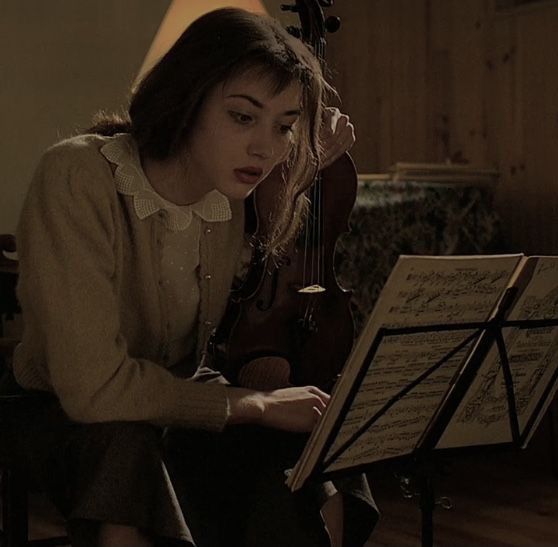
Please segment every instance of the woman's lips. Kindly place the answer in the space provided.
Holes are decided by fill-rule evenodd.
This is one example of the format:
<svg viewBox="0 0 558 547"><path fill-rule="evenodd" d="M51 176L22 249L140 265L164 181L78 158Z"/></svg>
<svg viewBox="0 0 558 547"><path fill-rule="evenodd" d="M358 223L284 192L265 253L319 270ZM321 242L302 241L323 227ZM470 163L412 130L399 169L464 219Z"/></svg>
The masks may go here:
<svg viewBox="0 0 558 547"><path fill-rule="evenodd" d="M257 183L259 181L263 171L259 168L245 167L245 168L234 169L234 173L238 181L244 184L248 184L252 185Z"/></svg>

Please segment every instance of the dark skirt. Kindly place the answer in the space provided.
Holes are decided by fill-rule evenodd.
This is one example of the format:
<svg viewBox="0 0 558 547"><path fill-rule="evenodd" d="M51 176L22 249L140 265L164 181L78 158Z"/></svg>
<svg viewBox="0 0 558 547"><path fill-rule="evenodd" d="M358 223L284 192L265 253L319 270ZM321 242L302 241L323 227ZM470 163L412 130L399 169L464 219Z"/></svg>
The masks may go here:
<svg viewBox="0 0 558 547"><path fill-rule="evenodd" d="M11 445L18 453L21 470L37 485L46 492L68 521L70 530L88 529L93 534L101 521L137 527L153 537L157 545L194 545L198 547L327 547L329 542L320 513L320 506L337 490L343 494L345 547L363 546L379 517L365 478L361 475L306 487L293 495L285 485L285 471L294 465L306 440L306 435L287 433L254 426L230 426L221 433L183 429L162 429L144 423L114 422L91 424L78 424L69 420L55 398L41 398L33 411L24 417L25 425L12 434Z"/></svg>

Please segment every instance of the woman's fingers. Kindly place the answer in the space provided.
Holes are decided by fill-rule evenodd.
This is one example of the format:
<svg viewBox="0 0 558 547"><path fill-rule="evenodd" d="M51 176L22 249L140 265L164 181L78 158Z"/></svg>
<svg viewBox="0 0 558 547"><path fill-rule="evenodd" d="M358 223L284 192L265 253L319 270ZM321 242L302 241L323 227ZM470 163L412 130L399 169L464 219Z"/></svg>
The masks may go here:
<svg viewBox="0 0 558 547"><path fill-rule="evenodd" d="M346 114L342 114L337 108L329 107L325 109L324 121L322 125L322 131L321 135L322 145L322 152L321 159L322 168L329 166L344 153L352 147L355 141L355 134L354 127L349 118Z"/></svg>
<svg viewBox="0 0 558 547"><path fill-rule="evenodd" d="M306 386L280 389L263 394L264 410L261 424L270 427L291 431L308 432L312 430L319 418L325 410L330 398L328 394L313 386Z"/></svg>
<svg viewBox="0 0 558 547"><path fill-rule="evenodd" d="M331 397L330 395L325 392L314 386L308 386L305 388L309 391L308 392L313 394L317 397L320 402L320 406L321 406L325 407L328 403Z"/></svg>
<svg viewBox="0 0 558 547"><path fill-rule="evenodd" d="M257 391L240 388L230 388L228 396L230 412L229 423L233 424L246 423L256 423L267 427L294 432L307 432L311 431L329 403L330 395L313 386L283 388L271 391Z"/></svg>

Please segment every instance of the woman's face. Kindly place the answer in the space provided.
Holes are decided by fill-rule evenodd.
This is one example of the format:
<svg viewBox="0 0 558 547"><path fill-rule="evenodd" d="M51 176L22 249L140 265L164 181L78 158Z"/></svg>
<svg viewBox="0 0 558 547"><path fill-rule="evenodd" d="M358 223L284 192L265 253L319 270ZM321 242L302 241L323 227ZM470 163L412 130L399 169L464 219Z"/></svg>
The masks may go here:
<svg viewBox="0 0 558 547"><path fill-rule="evenodd" d="M186 156L188 180L196 186L202 185L209 191L215 188L232 200L245 199L269 174L275 166L286 159L295 139L296 124L300 122L302 90L300 84L294 82L277 94L273 94L273 83L269 76L253 70L218 85L210 92L203 105L194 129L188 142Z"/></svg>

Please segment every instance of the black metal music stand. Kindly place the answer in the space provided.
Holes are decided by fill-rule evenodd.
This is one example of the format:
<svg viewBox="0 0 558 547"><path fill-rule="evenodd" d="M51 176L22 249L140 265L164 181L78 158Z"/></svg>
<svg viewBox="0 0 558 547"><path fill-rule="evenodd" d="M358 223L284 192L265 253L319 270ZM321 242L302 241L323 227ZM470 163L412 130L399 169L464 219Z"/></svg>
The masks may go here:
<svg viewBox="0 0 558 547"><path fill-rule="evenodd" d="M418 479L420 508L422 518L421 547L433 547L433 512L436 504L433 480L433 452L471 385L494 343L497 345L505 383L510 426L512 437L511 446L522 446L529 436L539 414L558 378L558 368L555 370L522 434L520 430L511 370L502 330L509 327L531 329L558 326L558 318L537 320L505 320L509 307L515 298L513 287L506 292L495 315L491 320L483 322L396 328L381 328L375 337L349 394L319 458L319 463L310 477L343 475L348 469L328 472L327 468L396 403L469 344L475 341L476 347L473 355L435 412L411 454L404 457L410 461ZM384 406L341 445L331 456L327 454L356 395L379 347L385 337L431 332L454 331L458 330L475 330L471 334L426 371L387 401ZM349 468L364 471L373 464Z"/></svg>

